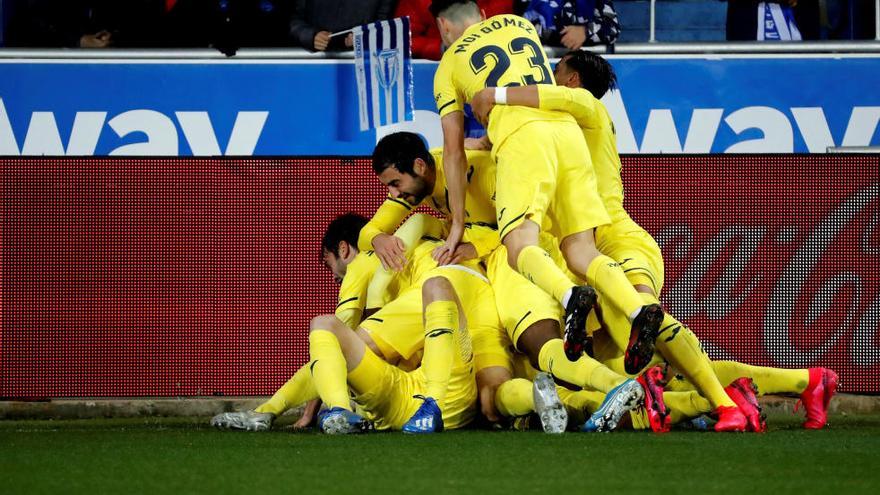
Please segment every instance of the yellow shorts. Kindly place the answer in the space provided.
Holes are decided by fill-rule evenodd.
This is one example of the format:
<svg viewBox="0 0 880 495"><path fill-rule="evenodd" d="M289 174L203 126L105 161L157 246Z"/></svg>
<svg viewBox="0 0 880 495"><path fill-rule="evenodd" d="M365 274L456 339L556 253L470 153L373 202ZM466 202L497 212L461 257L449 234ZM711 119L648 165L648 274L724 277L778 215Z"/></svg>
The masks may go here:
<svg viewBox="0 0 880 495"><path fill-rule="evenodd" d="M659 298L664 282L664 264L661 250L651 235L632 220L617 222L597 228L595 235L597 247L599 251L617 261L630 281L634 285L640 284L652 287Z"/></svg>
<svg viewBox="0 0 880 495"><path fill-rule="evenodd" d="M507 252L505 246L500 246L486 259L488 276L494 290L498 316L510 340L515 347L524 330L536 322L547 319L554 320L561 322L564 315L564 308L551 296L511 268L507 261Z"/></svg>
<svg viewBox="0 0 880 495"><path fill-rule="evenodd" d="M527 219L543 226L545 216L551 217L562 239L569 235L609 223L610 219L599 196L595 174L589 159L590 155L580 128L572 122L533 121L522 126L509 136L495 153L497 162L496 183L497 221L501 238Z"/></svg>
<svg viewBox="0 0 880 495"><path fill-rule="evenodd" d="M371 337L385 356L390 359L399 356L405 361L411 361L424 346L424 335L422 293L421 286L423 281L435 276L442 276L451 282L463 307L475 359L474 365L477 372L487 367L502 366L511 369L509 354L510 344L499 320L493 291L482 274L469 268L455 265L434 268L424 275L420 282L405 290L399 297L365 320L360 325Z"/></svg>
<svg viewBox="0 0 880 495"><path fill-rule="evenodd" d="M415 395L424 395L426 390L425 379L420 369L408 372L402 370L386 362L367 349L363 359L356 369L349 374L349 382L355 394L355 401L359 406L358 411L374 421L377 429L401 429L421 405L422 401L413 397ZM476 411L477 391L472 367L468 365L453 368L446 397L441 406L445 429L455 429L465 426L474 418Z"/></svg>

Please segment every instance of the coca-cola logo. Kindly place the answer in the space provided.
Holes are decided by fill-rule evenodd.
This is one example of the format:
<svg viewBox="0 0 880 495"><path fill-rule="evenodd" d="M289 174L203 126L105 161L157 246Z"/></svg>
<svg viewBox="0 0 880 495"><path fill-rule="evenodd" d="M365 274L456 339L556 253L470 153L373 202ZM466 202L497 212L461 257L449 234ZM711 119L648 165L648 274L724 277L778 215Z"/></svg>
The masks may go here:
<svg viewBox="0 0 880 495"><path fill-rule="evenodd" d="M835 352L844 351L848 363L857 367L870 367L880 363L878 339L880 324L880 238L880 214L878 210L878 184L874 183L843 198L820 219L807 226L798 222L798 212L809 205L795 205L790 219L771 218L769 222L759 212L754 215L763 225L734 218L709 232L690 222L663 226L655 236L669 263L681 265L678 276L668 284L664 299L671 312L684 321L701 321L715 329L711 336L703 335L708 351L717 358L736 356L729 348L739 335L758 339L757 343L774 365L790 367L807 367L823 361ZM728 347L717 343L728 342Z"/></svg>

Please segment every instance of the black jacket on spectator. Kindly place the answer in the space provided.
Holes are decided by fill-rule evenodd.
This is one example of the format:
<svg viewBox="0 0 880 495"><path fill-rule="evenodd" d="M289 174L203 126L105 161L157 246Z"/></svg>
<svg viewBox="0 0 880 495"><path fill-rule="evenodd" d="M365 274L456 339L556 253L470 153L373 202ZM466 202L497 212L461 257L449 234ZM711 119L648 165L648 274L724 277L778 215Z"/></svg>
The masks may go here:
<svg viewBox="0 0 880 495"><path fill-rule="evenodd" d="M106 31L113 35L113 46L129 47L140 46L156 46L151 41L162 35L163 30L159 28L164 11L164 0L13 0L13 17L8 23L7 46L34 47L77 47L83 35Z"/></svg>
<svg viewBox="0 0 880 495"><path fill-rule="evenodd" d="M311 50L314 49L314 36L321 31L337 32L378 20L391 18L396 2L396 0L295 0L295 7L290 22L290 36L295 44ZM339 49L343 47L345 36L340 36L333 39L329 49Z"/></svg>

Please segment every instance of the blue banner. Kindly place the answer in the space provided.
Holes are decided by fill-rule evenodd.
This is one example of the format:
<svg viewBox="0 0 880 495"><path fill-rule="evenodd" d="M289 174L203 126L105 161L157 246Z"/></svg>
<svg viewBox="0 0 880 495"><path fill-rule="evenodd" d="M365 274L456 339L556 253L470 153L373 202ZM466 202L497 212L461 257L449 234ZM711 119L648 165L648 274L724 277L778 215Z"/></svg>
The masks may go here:
<svg viewBox="0 0 880 495"><path fill-rule="evenodd" d="M368 155L378 137L398 129L416 130L437 146L443 141L431 91L436 62L414 62L415 120L360 132L354 61L260 61L252 60L182 61L0 61L0 155ZM621 153L824 152L828 146L879 146L880 94L880 56L794 57L620 57L609 57L617 73L620 89L604 99L615 121Z"/></svg>

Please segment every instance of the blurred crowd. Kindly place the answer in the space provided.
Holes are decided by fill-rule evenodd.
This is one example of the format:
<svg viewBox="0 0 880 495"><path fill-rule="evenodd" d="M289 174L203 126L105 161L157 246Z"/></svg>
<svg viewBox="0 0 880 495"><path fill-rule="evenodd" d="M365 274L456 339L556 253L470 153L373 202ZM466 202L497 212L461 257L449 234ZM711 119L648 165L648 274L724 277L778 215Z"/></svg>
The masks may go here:
<svg viewBox="0 0 880 495"><path fill-rule="evenodd" d="M244 47L300 47L314 51L351 49L351 37L331 35L371 21L402 16L410 16L414 57L438 60L443 49L436 23L429 11L430 0L0 0L6 28L1 43L8 47L155 48L194 48L213 47L229 55ZM524 16L536 26L545 45L572 49L592 45L610 45L616 42L621 29L613 0L478 0L487 17L508 12ZM804 39L872 37L870 32L855 36L846 31L847 19L869 17L873 6L871 0L769 0L789 12L796 20ZM759 0L728 0L727 38L733 40L755 39L760 27L755 10L763 8Z"/></svg>
<svg viewBox="0 0 880 495"><path fill-rule="evenodd" d="M7 2L5 44L9 47L156 48L183 48L214 47L230 55L242 47L301 47L315 51L347 49L351 47L351 37L330 35L368 22L402 16L410 16L414 56L418 58L439 59L442 49L436 22L428 10L431 0L41 0L2 0ZM524 15L535 23L547 43L572 49L591 44L610 44L617 40L618 26L611 0L479 0L479 4L489 16L505 13Z"/></svg>

